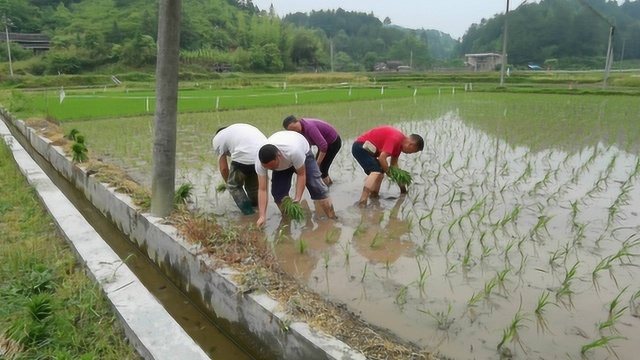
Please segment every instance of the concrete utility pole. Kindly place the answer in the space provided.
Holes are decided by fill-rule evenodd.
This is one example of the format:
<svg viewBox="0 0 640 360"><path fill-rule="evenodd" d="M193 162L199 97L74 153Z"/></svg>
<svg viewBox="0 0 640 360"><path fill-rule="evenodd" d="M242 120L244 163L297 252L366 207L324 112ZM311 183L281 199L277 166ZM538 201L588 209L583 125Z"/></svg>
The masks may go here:
<svg viewBox="0 0 640 360"><path fill-rule="evenodd" d="M11 48L10 50L9 32L8 27L12 25L12 21L5 16L7 15L3 15L2 19L5 27L6 40L8 57L10 72L12 79L14 75L12 67Z"/></svg>
<svg viewBox="0 0 640 360"><path fill-rule="evenodd" d="M509 0L507 0L506 3L505 19L503 33L503 43L501 59L501 67L500 86L504 86L504 82L505 72L507 65L507 51L508 29L508 22L509 4Z"/></svg>
<svg viewBox="0 0 640 360"><path fill-rule="evenodd" d="M579 0L581 4L588 8L592 12L606 22L610 27L606 59L604 76L602 89L604 90L607 88L607 84L613 60L613 40L615 32L615 26L614 22L609 19L584 0Z"/></svg>
<svg viewBox="0 0 640 360"><path fill-rule="evenodd" d="M179 78L179 52L181 0L160 0L159 5L158 28L157 60L156 69L156 99L154 121L153 168L151 214L160 217L168 216L172 212L174 204L176 156L178 82Z"/></svg>

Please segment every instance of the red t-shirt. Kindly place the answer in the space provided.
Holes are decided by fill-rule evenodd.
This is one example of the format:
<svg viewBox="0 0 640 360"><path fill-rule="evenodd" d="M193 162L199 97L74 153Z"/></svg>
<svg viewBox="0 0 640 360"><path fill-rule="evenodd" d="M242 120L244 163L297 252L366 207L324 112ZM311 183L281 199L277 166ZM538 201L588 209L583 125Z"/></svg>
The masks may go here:
<svg viewBox="0 0 640 360"><path fill-rule="evenodd" d="M401 154L402 146L405 136L400 130L390 126L381 126L368 131L356 139L356 142L361 142L363 143L367 141L371 142L377 149L376 156L383 152L387 153L393 157L397 157Z"/></svg>

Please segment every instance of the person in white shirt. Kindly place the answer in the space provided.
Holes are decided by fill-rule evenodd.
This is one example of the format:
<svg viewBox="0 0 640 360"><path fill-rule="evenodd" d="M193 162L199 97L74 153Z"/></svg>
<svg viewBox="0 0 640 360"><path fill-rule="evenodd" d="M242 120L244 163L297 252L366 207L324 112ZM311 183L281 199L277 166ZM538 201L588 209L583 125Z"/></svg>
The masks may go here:
<svg viewBox="0 0 640 360"><path fill-rule="evenodd" d="M219 170L235 203L246 216L255 212L253 207L258 206L258 177L255 170L255 162L259 148L266 142L266 136L253 125L239 123L218 129L212 141L214 151L218 157L218 164ZM227 157L231 159L230 164Z"/></svg>
<svg viewBox="0 0 640 360"><path fill-rule="evenodd" d="M328 187L322 180L320 171L309 144L305 137L294 131L278 131L268 138L265 144L260 147L255 165L255 169L258 176L258 200L259 218L256 223L260 228L265 224L268 199L267 189L268 181L268 170L272 170L271 192L276 204L280 207L283 199L289 195L293 174L297 175L295 190L293 202L301 202L305 186L309 191L311 199L315 201L317 205L322 208L327 216L332 219L336 218Z"/></svg>

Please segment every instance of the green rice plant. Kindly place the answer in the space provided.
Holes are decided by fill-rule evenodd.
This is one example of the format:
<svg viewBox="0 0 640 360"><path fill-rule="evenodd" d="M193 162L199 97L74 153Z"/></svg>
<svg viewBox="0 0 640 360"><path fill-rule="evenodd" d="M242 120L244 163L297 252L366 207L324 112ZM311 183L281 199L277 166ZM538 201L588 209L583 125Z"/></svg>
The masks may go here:
<svg viewBox="0 0 640 360"><path fill-rule="evenodd" d="M616 340L625 339L626 341L626 338L622 336L601 336L600 338L592 342L581 347L580 351L583 358L585 358L587 352L591 350L599 348L603 348L607 350L610 354L614 354L615 358L619 358L611 345L611 342Z"/></svg>
<svg viewBox="0 0 640 360"><path fill-rule="evenodd" d="M483 293L484 293L484 297L488 299L490 296L492 291L497 285L497 281L495 277L485 283Z"/></svg>
<svg viewBox="0 0 640 360"><path fill-rule="evenodd" d="M184 183L175 191L174 196L174 204L178 205L185 204L192 195L192 192L194 188L194 185L190 183Z"/></svg>
<svg viewBox="0 0 640 360"><path fill-rule="evenodd" d="M337 237L339 230L335 228L330 231L328 231L325 235L325 242L331 244L335 243L337 241Z"/></svg>
<svg viewBox="0 0 640 360"><path fill-rule="evenodd" d="M218 184L215 189L217 193L220 193L225 191L229 188L228 187L227 183L223 182L223 183Z"/></svg>
<svg viewBox="0 0 640 360"><path fill-rule="evenodd" d="M629 307L631 315L635 317L640 318L640 290L639 290L630 297L629 303Z"/></svg>
<svg viewBox="0 0 640 360"><path fill-rule="evenodd" d="M520 329L525 325L521 324L527 319L527 314L522 312L520 308L507 328L503 329L503 334L501 340L498 344L496 349L501 350L504 345L507 341L516 342L520 345L524 351L524 345L521 343L519 333Z"/></svg>
<svg viewBox="0 0 640 360"><path fill-rule="evenodd" d="M606 329L610 329L611 331L616 333L618 332L615 328L616 323L628 308L627 306L619 308L620 302L619 300L621 296L627 289L626 286L611 302L608 307L608 313L607 320L597 325L600 332Z"/></svg>
<svg viewBox="0 0 640 360"><path fill-rule="evenodd" d="M542 332L549 331L548 325L544 317L545 308L549 305L553 305L558 306L557 304L549 300L550 293L545 291L538 298L536 306L534 312L536 319L538 332Z"/></svg>
<svg viewBox="0 0 640 360"><path fill-rule="evenodd" d="M600 288L598 282L599 272L604 270L608 270L611 276L617 284L617 281L616 281L612 271L611 258L612 257L608 256L604 258L596 265L596 266L592 272L592 282L597 292Z"/></svg>
<svg viewBox="0 0 640 360"><path fill-rule="evenodd" d="M297 249L300 255L301 254L305 254L308 248L308 243L304 239L300 238L297 243Z"/></svg>
<svg viewBox="0 0 640 360"><path fill-rule="evenodd" d="M82 163L87 161L88 160L88 156L87 154L88 150L86 146L82 143L75 142L71 147L72 157L72 161L78 163Z"/></svg>
<svg viewBox="0 0 640 360"><path fill-rule="evenodd" d="M350 260L350 243L347 243L346 245L342 247L344 256L345 258L345 264L348 264Z"/></svg>
<svg viewBox="0 0 640 360"><path fill-rule="evenodd" d="M482 292L474 292L467 302L467 305L471 307L476 305L484 296L484 293Z"/></svg>
<svg viewBox="0 0 640 360"><path fill-rule="evenodd" d="M330 258L329 252L325 251L322 253L323 261L325 269L328 269Z"/></svg>
<svg viewBox="0 0 640 360"><path fill-rule="evenodd" d="M508 267L504 267L506 268L501 271L496 273L496 277L495 278L498 285L501 290L506 293L506 292L505 284L508 273L512 270Z"/></svg>
<svg viewBox="0 0 640 360"><path fill-rule="evenodd" d="M388 169L387 174L391 180L400 185L410 185L412 181L412 176L408 171L401 169L395 166L390 166Z"/></svg>
<svg viewBox="0 0 640 360"><path fill-rule="evenodd" d="M442 312L439 311L434 314L427 310L427 311L421 309L417 309L418 311L423 313L431 317L436 323L438 331L439 330L445 331L449 330L450 326L454 323L455 319L450 317L452 309L452 305L449 301L447 304L447 310Z"/></svg>
<svg viewBox="0 0 640 360"><path fill-rule="evenodd" d="M365 263L365 265L363 269L362 276L360 282L363 283L365 279L367 273L368 263Z"/></svg>
<svg viewBox="0 0 640 360"><path fill-rule="evenodd" d="M80 131L75 128L72 128L65 136L65 138L71 141L76 141L76 136L79 132Z"/></svg>
<svg viewBox="0 0 640 360"><path fill-rule="evenodd" d="M286 197L282 202L283 213L289 216L292 220L297 221L301 221L305 219L305 215L301 205L293 201L290 197Z"/></svg>
<svg viewBox="0 0 640 360"><path fill-rule="evenodd" d="M426 281L426 277L427 278L429 274L427 273L428 267L423 267L419 260L416 258L419 271L419 275L417 281L416 280L419 289L423 294Z"/></svg>
<svg viewBox="0 0 640 360"><path fill-rule="evenodd" d="M363 233L365 229L364 221L362 218L359 223L356 227L353 234L354 236L358 236L362 234Z"/></svg>
<svg viewBox="0 0 640 360"><path fill-rule="evenodd" d="M410 284L409 284L402 287L401 288L398 292L395 297L395 302L402 310L407 301L406 298L408 290Z"/></svg>
<svg viewBox="0 0 640 360"><path fill-rule="evenodd" d="M376 250L374 249L379 249L384 243L384 237L383 239L380 235L380 233L376 233L376 234L372 240L371 241L369 245L370 248Z"/></svg>

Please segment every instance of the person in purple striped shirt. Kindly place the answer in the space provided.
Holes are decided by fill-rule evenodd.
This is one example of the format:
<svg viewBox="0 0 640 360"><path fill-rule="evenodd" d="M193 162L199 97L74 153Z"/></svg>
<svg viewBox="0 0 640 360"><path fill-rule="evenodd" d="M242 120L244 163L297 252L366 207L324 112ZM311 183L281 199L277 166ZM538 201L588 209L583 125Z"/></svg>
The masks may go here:
<svg viewBox="0 0 640 360"><path fill-rule="evenodd" d="M297 132L303 135L312 146L316 146L318 150L316 156L316 160L321 172L322 179L325 184L330 185L333 183L329 175L329 169L342 144L341 138L335 128L327 122L318 119L304 118L297 118L293 115L289 115L283 121L283 125L284 129Z"/></svg>

